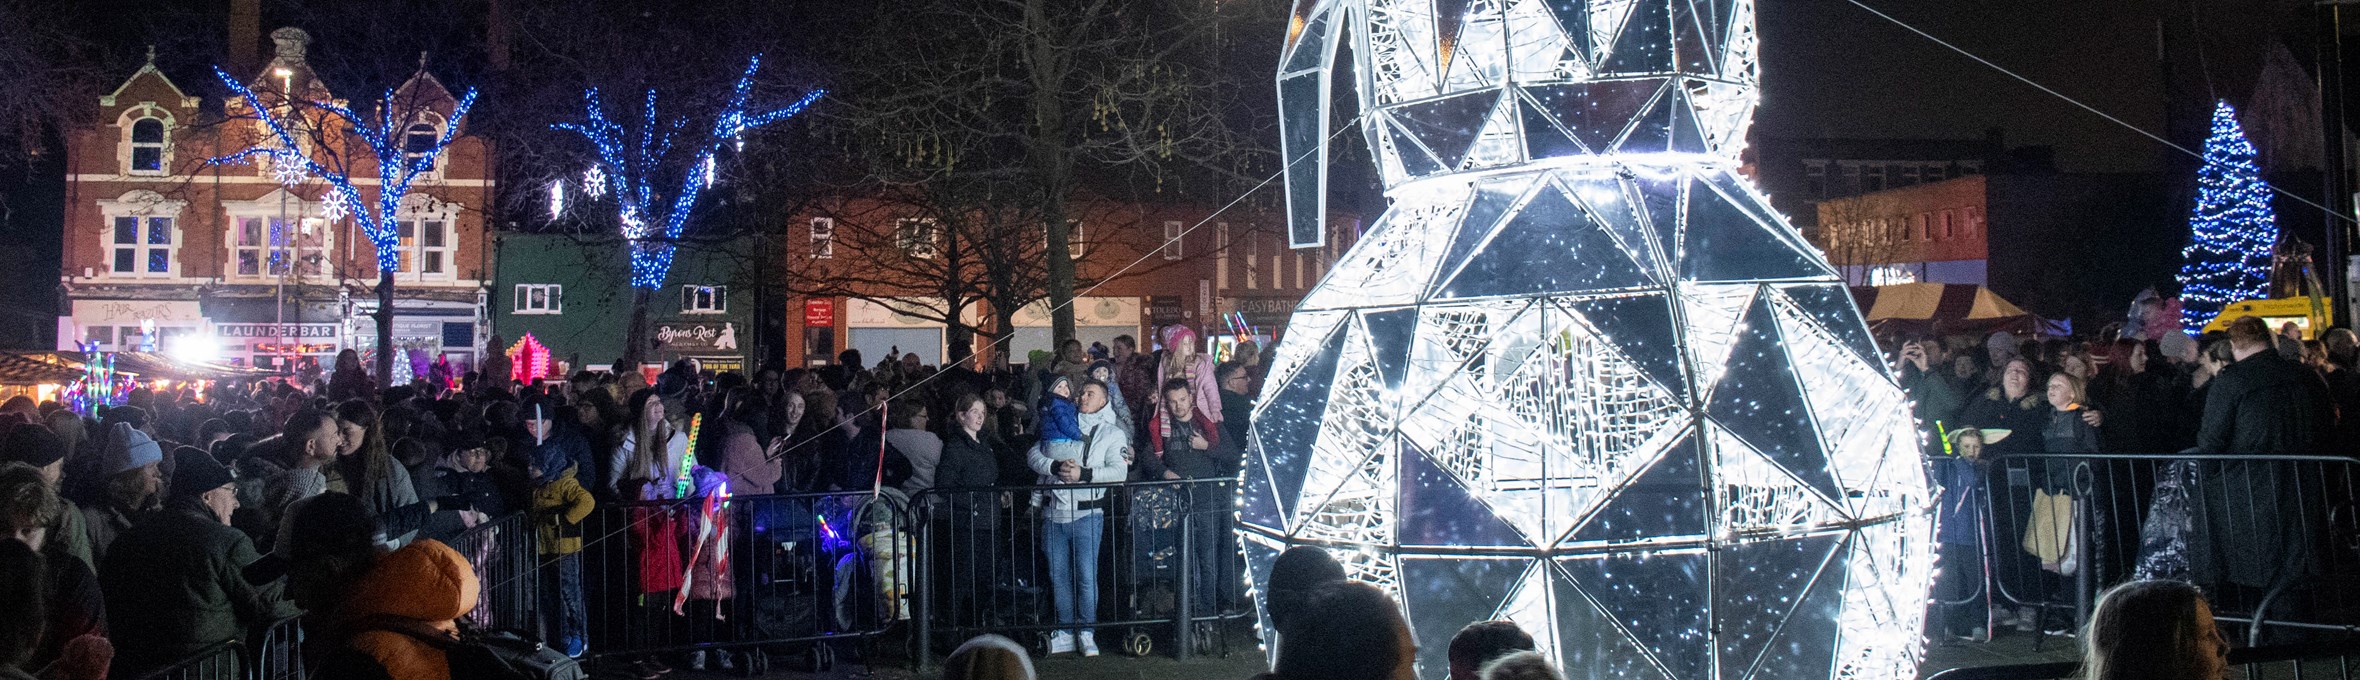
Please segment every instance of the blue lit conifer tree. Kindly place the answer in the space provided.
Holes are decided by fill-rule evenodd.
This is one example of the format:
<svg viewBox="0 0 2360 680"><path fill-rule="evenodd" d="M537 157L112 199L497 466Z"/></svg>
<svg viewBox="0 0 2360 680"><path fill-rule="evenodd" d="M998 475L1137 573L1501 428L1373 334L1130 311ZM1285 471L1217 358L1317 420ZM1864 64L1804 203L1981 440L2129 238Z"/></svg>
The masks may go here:
<svg viewBox="0 0 2360 680"><path fill-rule="evenodd" d="M652 295L667 278L676 246L703 191L715 182L719 155L724 146L741 146L743 132L796 116L826 92L817 88L785 107L755 109L752 104L754 80L761 66L760 54L750 59L722 109L712 117L709 127L697 131L686 117L665 118L659 115L657 92L648 88L640 117L632 121L620 121L609 115L599 89L591 88L585 91L585 120L558 124L555 128L578 133L593 146L594 163L582 176L581 193L596 202L611 196L619 229L629 248L633 289L632 308L624 352L617 367L640 364L649 343L648 307ZM551 186L553 212L564 211L563 182Z"/></svg>
<svg viewBox="0 0 2360 680"><path fill-rule="evenodd" d="M2183 250L2184 263L2177 280L2182 284L2183 324L2190 333L2200 332L2227 304L2265 296L2275 247L2279 235L2270 201L2271 190L2261 177L2254 145L2246 138L2231 106L2224 101L2217 106L2199 174L2197 202L2190 220L2190 242Z"/></svg>

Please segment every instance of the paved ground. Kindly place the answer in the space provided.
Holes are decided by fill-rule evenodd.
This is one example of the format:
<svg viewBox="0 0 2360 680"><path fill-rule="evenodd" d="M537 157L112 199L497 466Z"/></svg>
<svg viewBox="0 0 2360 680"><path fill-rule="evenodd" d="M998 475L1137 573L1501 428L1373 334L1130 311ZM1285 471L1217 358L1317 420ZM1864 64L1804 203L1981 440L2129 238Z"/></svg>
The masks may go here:
<svg viewBox="0 0 2360 680"><path fill-rule="evenodd" d="M1134 658L1111 654L1091 659L1064 657L1035 660L1041 680L1244 680L1265 669L1261 656L1249 645L1236 648L1228 657L1201 657L1185 663L1161 656ZM2073 639L2052 639L2036 652L2032 638L2021 634L2009 634L1984 644L1949 643L1930 646L1922 676L1950 668L2066 660L2076 657ZM761 677L794 680L872 679L877 680L927 680L934 676L911 671L906 662L892 661L873 666L846 664L833 672L817 674L780 669ZM735 674L680 671L667 676L667 680L698 680L743 677ZM600 680L626 677L604 672L593 675Z"/></svg>

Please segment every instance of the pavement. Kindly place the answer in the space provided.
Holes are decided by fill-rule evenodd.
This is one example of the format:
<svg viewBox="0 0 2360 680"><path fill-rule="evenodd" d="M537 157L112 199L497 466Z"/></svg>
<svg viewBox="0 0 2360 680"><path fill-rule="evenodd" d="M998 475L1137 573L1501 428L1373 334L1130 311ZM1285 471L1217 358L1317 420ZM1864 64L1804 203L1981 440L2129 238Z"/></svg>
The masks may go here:
<svg viewBox="0 0 2360 680"><path fill-rule="evenodd" d="M1087 659L1070 656L1034 659L1040 680L1245 680L1266 669L1262 656L1247 640L1225 655L1201 656L1184 663L1166 656L1130 657L1114 653ZM2070 660L2077 657L2077 639L2052 637L2035 649L2035 640L2027 634L2005 633L1988 643L1948 642L1929 645L1920 677L1951 668ZM831 672L817 673L778 669L758 677L786 680L934 680L935 673L914 671L906 660L879 660L874 665L844 662ZM664 677L668 680L719 680L754 676L733 673L695 672L682 669ZM594 667L594 680L623 680L636 677Z"/></svg>

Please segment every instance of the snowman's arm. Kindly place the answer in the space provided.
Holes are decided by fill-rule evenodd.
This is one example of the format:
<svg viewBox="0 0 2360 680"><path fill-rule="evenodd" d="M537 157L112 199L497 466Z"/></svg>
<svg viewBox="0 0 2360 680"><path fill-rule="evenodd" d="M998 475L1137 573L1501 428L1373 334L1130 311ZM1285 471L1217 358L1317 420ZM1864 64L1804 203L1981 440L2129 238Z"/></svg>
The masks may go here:
<svg viewBox="0 0 2360 680"><path fill-rule="evenodd" d="M1363 0L1300 0L1290 21L1288 38L1282 53L1276 78L1281 127L1281 149L1286 185L1289 243L1294 249L1325 246L1324 211L1326 199L1328 122L1332 83L1330 68L1345 23L1361 13L1350 11Z"/></svg>

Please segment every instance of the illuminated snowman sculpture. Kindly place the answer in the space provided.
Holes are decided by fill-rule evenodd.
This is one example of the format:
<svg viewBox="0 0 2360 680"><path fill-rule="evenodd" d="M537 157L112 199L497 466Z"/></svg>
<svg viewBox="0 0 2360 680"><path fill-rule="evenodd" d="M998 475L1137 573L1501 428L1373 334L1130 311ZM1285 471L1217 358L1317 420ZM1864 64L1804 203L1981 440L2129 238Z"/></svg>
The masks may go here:
<svg viewBox="0 0 2360 680"><path fill-rule="evenodd" d="M1933 556L1916 425L1839 278L1736 170L1758 85L1751 0L1298 0L1278 75L1292 238L1299 248L1322 244L1331 73L1340 40L1351 39L1362 134L1377 161L1392 204L1294 312L1256 409L1240 496L1240 536L1257 584L1280 551L1299 544L1330 548L1352 576L1397 594L1419 639L1421 676L1441 677L1447 640L1464 623L1495 618L1518 622L1571 677L1692 679L1914 678Z"/></svg>

